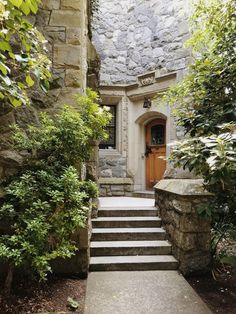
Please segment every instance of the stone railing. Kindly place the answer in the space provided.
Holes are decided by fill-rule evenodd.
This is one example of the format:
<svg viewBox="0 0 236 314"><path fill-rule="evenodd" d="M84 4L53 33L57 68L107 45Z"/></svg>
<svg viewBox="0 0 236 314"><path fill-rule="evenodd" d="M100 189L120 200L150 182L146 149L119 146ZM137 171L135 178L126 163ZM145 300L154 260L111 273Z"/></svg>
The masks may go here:
<svg viewBox="0 0 236 314"><path fill-rule="evenodd" d="M155 201L160 213L160 217L162 220L163 226L167 233L169 239L172 245L172 254L178 259L180 271L184 274L188 274L197 271L207 271L209 268L211 260L210 249L210 221L201 218L197 212L198 207L203 204L209 202L211 195L203 189L203 181L199 179L172 179L168 180L162 180L154 186L155 192Z"/></svg>

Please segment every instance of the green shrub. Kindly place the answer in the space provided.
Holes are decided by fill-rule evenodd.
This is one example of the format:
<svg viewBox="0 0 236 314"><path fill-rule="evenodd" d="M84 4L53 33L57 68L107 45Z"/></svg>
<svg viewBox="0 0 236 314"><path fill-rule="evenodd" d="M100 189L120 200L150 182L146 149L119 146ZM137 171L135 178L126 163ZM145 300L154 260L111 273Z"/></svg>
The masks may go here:
<svg viewBox="0 0 236 314"><path fill-rule="evenodd" d="M9 232L0 235L0 260L4 260L10 265L6 283L6 292L10 287L12 272L15 267L23 266L39 274L41 279L45 279L47 275L51 270L50 261L58 257L66 258L72 256L78 249L78 245L73 240L73 233L86 222L90 198L97 198L98 192L96 184L90 181L81 181L80 170L82 162L89 161L90 153L90 144L92 140L98 140L106 135L103 128L110 119L109 112L101 110L95 102L97 94L93 93L93 97L87 96L77 97L80 101L77 108L73 109L67 106L53 118L44 113L40 115L40 126L30 126L25 130L15 127L13 133L13 137L15 144L15 149L26 156L25 161L17 176L10 177L4 184L6 195L4 202L0 209L0 219L6 222L10 227Z"/></svg>
<svg viewBox="0 0 236 314"><path fill-rule="evenodd" d="M51 271L50 260L60 257L71 257L77 249L75 243L71 240L71 236L78 227L83 227L86 220L88 207L85 201L89 195L80 190L82 184L78 179L77 171L72 167L68 167L58 176L43 170L32 171L28 171L16 178L7 186L6 191L7 195L4 204L0 209L0 219L8 220L7 221L11 227L8 234L3 234L0 238L0 258L15 266L26 266L38 272L41 278L44 279L48 271Z"/></svg>
<svg viewBox="0 0 236 314"><path fill-rule="evenodd" d="M204 178L206 189L215 194L215 201L202 213L213 219L218 211L235 216L236 188L236 86L236 31L236 1L201 0L196 4L194 13L191 20L192 35L188 42L188 46L192 48L193 56L193 62L189 67L189 71L181 83L167 91L166 100L178 106L177 115L178 124L185 130L185 139L177 143L173 149L171 159L175 166L182 166L196 173Z"/></svg>

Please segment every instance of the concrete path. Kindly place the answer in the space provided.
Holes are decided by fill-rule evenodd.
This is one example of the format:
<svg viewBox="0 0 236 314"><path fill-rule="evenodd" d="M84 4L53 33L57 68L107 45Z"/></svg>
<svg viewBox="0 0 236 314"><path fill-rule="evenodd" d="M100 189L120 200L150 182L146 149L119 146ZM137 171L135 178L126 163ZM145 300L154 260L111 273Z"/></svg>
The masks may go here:
<svg viewBox="0 0 236 314"><path fill-rule="evenodd" d="M176 271L125 271L123 272L100 272L90 273L88 279L86 299L85 310L85 314L208 314L212 313L183 277Z"/></svg>

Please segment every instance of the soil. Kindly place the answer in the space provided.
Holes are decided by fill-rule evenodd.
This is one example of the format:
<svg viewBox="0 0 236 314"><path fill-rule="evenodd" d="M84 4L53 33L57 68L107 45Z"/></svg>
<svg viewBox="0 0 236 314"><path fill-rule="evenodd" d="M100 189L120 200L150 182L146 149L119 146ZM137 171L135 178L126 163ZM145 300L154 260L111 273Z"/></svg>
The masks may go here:
<svg viewBox="0 0 236 314"><path fill-rule="evenodd" d="M30 281L17 278L12 288L12 292L10 297L4 299L2 292L2 279L0 283L0 314L24 314L56 312L83 314L84 312L84 308L86 289L86 280L76 279L68 279L57 277L50 277L46 283L38 283L35 281L28 283ZM67 300L69 297L78 302L79 306L76 310L72 311L67 305Z"/></svg>
<svg viewBox="0 0 236 314"><path fill-rule="evenodd" d="M204 301L212 311L215 314L236 314L236 268L227 267L219 272L215 273L216 277L215 280L212 275L213 274L196 275L186 278L189 283Z"/></svg>
<svg viewBox="0 0 236 314"><path fill-rule="evenodd" d="M16 278L12 289L12 295L8 298L3 298L2 289L2 279L0 282L0 314L26 314L56 312L83 314L84 312L84 308L86 289L86 280L76 279L72 279L57 277L52 277L45 283L40 284L35 281L24 280L20 278ZM205 302L214 314L236 314L236 268L231 268L229 267L216 274L216 281L211 274L197 275L185 278ZM67 299L69 296L79 303L79 308L73 311L67 307Z"/></svg>

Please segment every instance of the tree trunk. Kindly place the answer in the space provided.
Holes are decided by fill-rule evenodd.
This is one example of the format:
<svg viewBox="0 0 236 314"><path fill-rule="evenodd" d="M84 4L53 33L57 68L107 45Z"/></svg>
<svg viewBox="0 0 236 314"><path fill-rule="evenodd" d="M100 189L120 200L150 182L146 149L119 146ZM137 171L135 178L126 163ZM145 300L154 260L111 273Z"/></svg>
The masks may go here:
<svg viewBox="0 0 236 314"><path fill-rule="evenodd" d="M12 282L13 278L13 274L14 268L12 265L9 265L8 272L5 280L4 287L4 291L5 295L9 295L11 291Z"/></svg>

